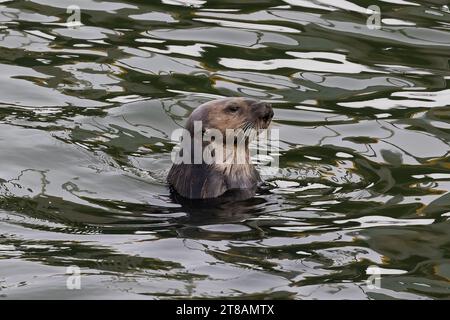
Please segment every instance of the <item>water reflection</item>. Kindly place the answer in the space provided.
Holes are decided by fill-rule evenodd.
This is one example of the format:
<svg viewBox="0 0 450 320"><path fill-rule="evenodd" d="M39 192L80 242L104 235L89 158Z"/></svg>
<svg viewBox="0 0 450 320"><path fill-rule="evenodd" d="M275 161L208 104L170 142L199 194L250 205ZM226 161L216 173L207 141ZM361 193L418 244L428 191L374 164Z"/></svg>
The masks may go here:
<svg viewBox="0 0 450 320"><path fill-rule="evenodd" d="M83 26L77 29L66 28L66 9L73 1L34 0L30 1L3 1L0 6L0 151L0 296L8 298L129 298L218 297L309 299L431 299L448 297L450 184L449 147L449 16L440 2L380 1L383 17L381 30L366 29L367 9L360 3L341 1L266 0L257 4L232 1L164 1L152 3L84 0L77 2L81 9ZM280 130L280 169L266 173L264 187L254 199L201 204L172 200L164 179L170 166L171 132L183 125L191 110L205 101L224 96L242 96L271 101L276 110L273 127ZM83 269L83 291L66 290L66 266L77 265ZM368 289L366 269L372 264L398 273L383 276L380 289Z"/></svg>

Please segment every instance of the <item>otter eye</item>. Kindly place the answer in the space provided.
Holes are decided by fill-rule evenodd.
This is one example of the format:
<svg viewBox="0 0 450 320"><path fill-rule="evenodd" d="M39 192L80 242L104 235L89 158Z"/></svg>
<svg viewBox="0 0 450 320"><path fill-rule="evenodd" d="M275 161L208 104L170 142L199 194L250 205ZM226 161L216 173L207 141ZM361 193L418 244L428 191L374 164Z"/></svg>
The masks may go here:
<svg viewBox="0 0 450 320"><path fill-rule="evenodd" d="M227 109L228 111L233 113L238 111L239 110L239 106L235 104L232 104L228 106Z"/></svg>

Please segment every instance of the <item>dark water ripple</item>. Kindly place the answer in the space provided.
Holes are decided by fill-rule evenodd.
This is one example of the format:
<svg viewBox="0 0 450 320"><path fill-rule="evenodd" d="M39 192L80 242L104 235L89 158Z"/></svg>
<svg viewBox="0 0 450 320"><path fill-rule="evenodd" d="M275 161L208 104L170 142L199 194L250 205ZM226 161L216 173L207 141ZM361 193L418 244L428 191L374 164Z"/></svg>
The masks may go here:
<svg viewBox="0 0 450 320"><path fill-rule="evenodd" d="M8 298L124 298L211 297L369 299L433 299L450 297L450 192L450 14L447 1L391 0L376 1L268 0L254 2L201 0L119 1L67 0L0 1L0 296ZM164 180L170 166L171 134L198 104L221 96L242 96L271 101L276 108L274 128L280 129L280 170L266 173L267 189L252 200L209 207L183 206L172 202ZM66 267L76 265L82 268L82 290L66 290ZM381 288L368 289L366 269L373 264L394 274L382 276ZM380 5L384 25L378 30L367 29L367 6ZM81 8L82 28L66 28L67 6L75 4Z"/></svg>

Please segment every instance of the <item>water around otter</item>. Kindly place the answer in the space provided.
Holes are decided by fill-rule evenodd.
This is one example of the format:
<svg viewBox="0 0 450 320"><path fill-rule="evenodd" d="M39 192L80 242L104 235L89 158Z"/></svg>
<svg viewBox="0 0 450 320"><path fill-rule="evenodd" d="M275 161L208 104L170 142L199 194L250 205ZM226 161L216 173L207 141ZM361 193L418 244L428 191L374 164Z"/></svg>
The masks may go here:
<svg viewBox="0 0 450 320"><path fill-rule="evenodd" d="M202 297L374 299L387 298L428 299L448 297L450 227L449 107L449 82L450 16L439 1L380 1L383 28L368 30L366 9L373 1L230 1L175 0L149 1L80 1L82 29L66 29L67 7L77 1L55 0L0 1L0 297L5 298L143 298ZM280 171L272 175L268 171L268 187L250 200L209 205L179 204L171 199L165 180L170 166L171 132L183 125L190 112L203 102L234 95L272 102L275 112L274 127L280 129ZM366 269L373 264L396 274L382 276L381 289L368 289ZM75 265L82 269L81 290L66 290L67 267Z"/></svg>

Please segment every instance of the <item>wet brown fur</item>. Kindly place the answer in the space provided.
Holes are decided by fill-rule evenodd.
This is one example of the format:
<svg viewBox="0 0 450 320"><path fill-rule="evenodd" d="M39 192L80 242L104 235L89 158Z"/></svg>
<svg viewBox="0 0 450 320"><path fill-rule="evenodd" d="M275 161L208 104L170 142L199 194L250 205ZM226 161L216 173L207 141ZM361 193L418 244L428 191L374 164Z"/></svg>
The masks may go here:
<svg viewBox="0 0 450 320"><path fill-rule="evenodd" d="M236 191L248 198L254 195L258 185L261 181L259 174L251 162L249 156L248 145L245 144L245 164L239 164L208 164L204 163L198 164L174 164L169 172L168 181L172 189L184 198L193 199L208 199L218 197L231 190ZM239 129L247 123L252 123L255 129L264 129L268 127L273 116L271 105L254 100L242 98L227 98L208 102L195 109L188 119L185 127L193 137L194 121L201 121L204 129L214 128L220 130L225 137L226 129ZM237 157L236 148L231 154L231 157Z"/></svg>

